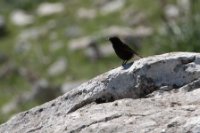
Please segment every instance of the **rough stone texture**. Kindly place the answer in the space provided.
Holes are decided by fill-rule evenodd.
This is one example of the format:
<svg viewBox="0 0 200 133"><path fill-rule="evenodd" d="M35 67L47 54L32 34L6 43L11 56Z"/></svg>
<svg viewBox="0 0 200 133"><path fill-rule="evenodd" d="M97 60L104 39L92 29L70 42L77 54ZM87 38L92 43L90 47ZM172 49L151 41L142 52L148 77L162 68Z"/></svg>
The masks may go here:
<svg viewBox="0 0 200 133"><path fill-rule="evenodd" d="M122 67L116 68L93 79L68 92L54 100L25 112L23 112L13 117L7 122L0 126L0 132L18 133L25 132L59 133L64 132L70 133L81 132L97 132L101 133L108 132L113 132L117 133L126 132L131 132L135 133L142 132L165 132L169 133L180 132L189 132L196 133L200 131L200 96L200 85L199 81L200 73L200 54L194 53L179 52L177 53L171 53L144 58Z"/></svg>

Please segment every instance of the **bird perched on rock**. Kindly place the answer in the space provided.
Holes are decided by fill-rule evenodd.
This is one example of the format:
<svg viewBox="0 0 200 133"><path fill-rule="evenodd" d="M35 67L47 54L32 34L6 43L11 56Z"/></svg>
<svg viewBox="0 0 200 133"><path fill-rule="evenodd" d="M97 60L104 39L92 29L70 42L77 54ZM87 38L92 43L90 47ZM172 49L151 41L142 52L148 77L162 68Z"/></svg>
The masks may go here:
<svg viewBox="0 0 200 133"><path fill-rule="evenodd" d="M132 49L126 44L120 40L117 36L112 36L114 37L110 37L109 40L111 42L115 52L119 58L121 58L123 61L122 65L124 65L128 62L127 61L134 57L134 55L136 55L141 58L143 57L140 56Z"/></svg>

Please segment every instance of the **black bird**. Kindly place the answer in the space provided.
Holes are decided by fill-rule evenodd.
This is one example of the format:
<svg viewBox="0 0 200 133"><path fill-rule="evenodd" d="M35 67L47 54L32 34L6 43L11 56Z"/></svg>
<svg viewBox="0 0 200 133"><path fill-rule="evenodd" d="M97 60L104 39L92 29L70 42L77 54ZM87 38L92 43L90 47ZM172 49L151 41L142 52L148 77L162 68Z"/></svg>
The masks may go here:
<svg viewBox="0 0 200 133"><path fill-rule="evenodd" d="M126 44L120 40L117 36L112 36L114 37L110 37L109 40L111 42L115 52L119 58L121 58L123 61L122 65L125 65L127 62L129 60L136 55L141 58L143 57L140 56Z"/></svg>

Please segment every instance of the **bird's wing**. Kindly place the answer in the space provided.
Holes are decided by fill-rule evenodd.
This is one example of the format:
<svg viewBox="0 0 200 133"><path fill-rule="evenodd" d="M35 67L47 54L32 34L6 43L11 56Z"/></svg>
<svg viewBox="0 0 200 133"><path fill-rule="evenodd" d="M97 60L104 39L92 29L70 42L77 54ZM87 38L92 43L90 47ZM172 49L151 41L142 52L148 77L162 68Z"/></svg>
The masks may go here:
<svg viewBox="0 0 200 133"><path fill-rule="evenodd" d="M138 57L143 58L142 56L141 56L127 45L126 44L122 44L125 46L123 47L122 47L124 51L130 52L137 55Z"/></svg>
<svg viewBox="0 0 200 133"><path fill-rule="evenodd" d="M120 47L124 50L122 51L126 51L131 53L135 52L128 46L129 45L123 44L123 47Z"/></svg>

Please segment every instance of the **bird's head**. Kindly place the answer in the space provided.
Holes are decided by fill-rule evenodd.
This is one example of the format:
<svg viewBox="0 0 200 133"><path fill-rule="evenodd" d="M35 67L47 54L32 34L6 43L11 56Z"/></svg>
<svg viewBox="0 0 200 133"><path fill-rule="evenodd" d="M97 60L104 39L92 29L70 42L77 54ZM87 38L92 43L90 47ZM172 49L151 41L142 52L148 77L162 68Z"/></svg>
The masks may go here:
<svg viewBox="0 0 200 133"><path fill-rule="evenodd" d="M120 39L116 36L112 36L107 39L112 42L119 41Z"/></svg>

